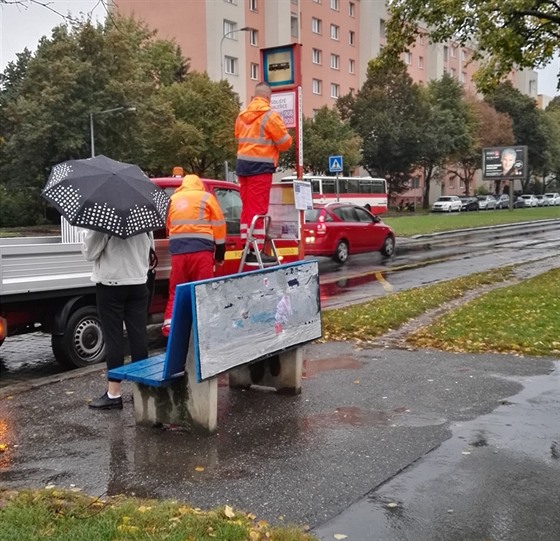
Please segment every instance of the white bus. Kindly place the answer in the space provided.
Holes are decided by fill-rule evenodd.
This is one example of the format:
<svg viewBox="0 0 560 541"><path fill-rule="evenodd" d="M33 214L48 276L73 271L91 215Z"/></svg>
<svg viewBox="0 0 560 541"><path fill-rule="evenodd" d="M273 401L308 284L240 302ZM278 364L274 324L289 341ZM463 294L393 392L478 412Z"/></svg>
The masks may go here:
<svg viewBox="0 0 560 541"><path fill-rule="evenodd" d="M312 188L314 202L325 204L331 202L353 203L367 208L374 214L382 214L388 210L387 183L385 179L368 177L340 177L309 175L304 175L303 180L310 181ZM291 181L298 180L296 176L283 177L281 181Z"/></svg>

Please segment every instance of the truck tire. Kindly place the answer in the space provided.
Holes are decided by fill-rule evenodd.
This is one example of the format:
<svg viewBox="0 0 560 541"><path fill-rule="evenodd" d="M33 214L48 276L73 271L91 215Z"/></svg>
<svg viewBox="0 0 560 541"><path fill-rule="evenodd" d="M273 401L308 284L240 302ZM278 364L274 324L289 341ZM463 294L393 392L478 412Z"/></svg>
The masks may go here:
<svg viewBox="0 0 560 541"><path fill-rule="evenodd" d="M73 368L89 366L104 361L105 357L105 346L99 316L97 310L94 306L86 306L78 309L69 316L64 333L60 335L52 335L52 347L55 357L60 364L66 368Z"/></svg>

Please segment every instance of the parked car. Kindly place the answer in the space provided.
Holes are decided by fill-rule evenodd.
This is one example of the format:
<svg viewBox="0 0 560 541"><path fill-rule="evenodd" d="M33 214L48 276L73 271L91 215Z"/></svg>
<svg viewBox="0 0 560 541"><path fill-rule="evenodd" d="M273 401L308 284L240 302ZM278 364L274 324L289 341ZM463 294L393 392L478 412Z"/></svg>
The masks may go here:
<svg viewBox="0 0 560 541"><path fill-rule="evenodd" d="M538 207L539 203L538 199L535 195L529 194L524 194L519 197L524 200L525 204L525 207Z"/></svg>
<svg viewBox="0 0 560 541"><path fill-rule="evenodd" d="M331 257L340 264L344 264L350 254L364 253L378 251L384 256L389 257L395 254L395 235L392 229L381 221L381 219L360 206L349 203L332 203L325 205L315 205L314 209L305 211L305 223L303 229L306 255Z"/></svg>
<svg viewBox="0 0 560 541"><path fill-rule="evenodd" d="M479 209L482 210L486 210L495 209L496 207L496 200L494 196L492 195L479 195L477 197L479 205Z"/></svg>
<svg viewBox="0 0 560 541"><path fill-rule="evenodd" d="M560 194L558 193L545 193L544 196L544 200L548 202L548 206L560 206Z"/></svg>
<svg viewBox="0 0 560 541"><path fill-rule="evenodd" d="M538 206L546 206L548 205L548 201L544 199L544 195L540 194L535 196L536 197L538 202Z"/></svg>
<svg viewBox="0 0 560 541"><path fill-rule="evenodd" d="M526 204L526 200L524 199L520 196L516 196L514 199L513 204L513 208L524 208L529 205Z"/></svg>
<svg viewBox="0 0 560 541"><path fill-rule="evenodd" d="M464 196L466 197L460 197L460 198L462 205L461 210L464 211L478 211L479 209L479 203L477 197L468 197Z"/></svg>
<svg viewBox="0 0 560 541"><path fill-rule="evenodd" d="M441 196L433 203L432 208L432 212L449 212L456 211L460 212L462 207L461 199L457 196Z"/></svg>
<svg viewBox="0 0 560 541"><path fill-rule="evenodd" d="M496 209L505 209L509 208L509 195L505 194L500 194L502 195L497 195L495 196L496 200Z"/></svg>

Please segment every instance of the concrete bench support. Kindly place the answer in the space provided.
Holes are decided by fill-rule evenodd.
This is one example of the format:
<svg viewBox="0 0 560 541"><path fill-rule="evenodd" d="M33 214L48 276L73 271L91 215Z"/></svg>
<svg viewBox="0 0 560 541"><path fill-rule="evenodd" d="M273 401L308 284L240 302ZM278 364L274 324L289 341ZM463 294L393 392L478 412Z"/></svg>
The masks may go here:
<svg viewBox="0 0 560 541"><path fill-rule="evenodd" d="M201 431L205 433L214 433L217 428L217 380L216 376L197 384L195 368L193 340L192 333L186 363L186 372L184 376L176 379L165 387L155 387L135 382L133 390L135 418L137 424L151 426L169 424L178 425L194 431Z"/></svg>
<svg viewBox="0 0 560 541"><path fill-rule="evenodd" d="M229 381L229 386L233 388L247 388L253 385L272 387L282 394L297 395L301 393L302 387L303 347L297 347L288 351L280 353L267 359L249 364L237 367L228 371Z"/></svg>

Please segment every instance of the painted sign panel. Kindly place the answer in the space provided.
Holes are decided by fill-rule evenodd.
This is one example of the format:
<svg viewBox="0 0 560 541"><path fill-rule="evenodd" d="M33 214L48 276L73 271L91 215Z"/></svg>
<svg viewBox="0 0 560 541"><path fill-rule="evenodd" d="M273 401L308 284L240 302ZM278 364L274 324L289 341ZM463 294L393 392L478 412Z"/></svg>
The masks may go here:
<svg viewBox="0 0 560 541"><path fill-rule="evenodd" d="M304 261L192 284L194 292L194 302L196 317L194 326L198 381L213 377L232 368L318 338L322 336L318 263L314 261Z"/></svg>
<svg viewBox="0 0 560 541"><path fill-rule="evenodd" d="M285 46L265 49L261 49L261 54L263 62L264 81L272 87L295 85L296 81L296 77L294 61L294 46Z"/></svg>
<svg viewBox="0 0 560 541"><path fill-rule="evenodd" d="M527 151L527 146L514 146L510 147L492 147L483 149L482 164L482 172L483 180L494 180L505 179L526 178L528 170Z"/></svg>
<svg viewBox="0 0 560 541"><path fill-rule="evenodd" d="M281 116L284 123L287 128L294 128L297 126L296 117L296 95L295 91L290 91L286 92L274 92L272 95L270 104L272 109L277 112Z"/></svg>

